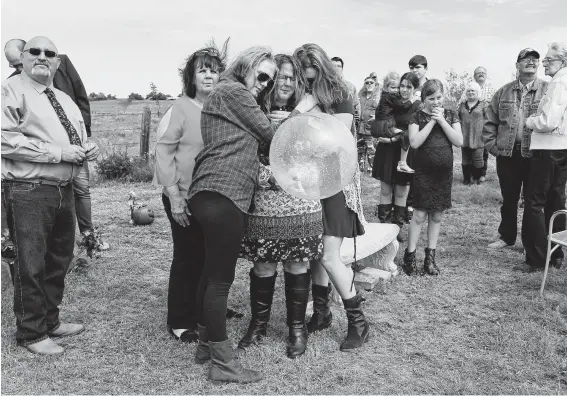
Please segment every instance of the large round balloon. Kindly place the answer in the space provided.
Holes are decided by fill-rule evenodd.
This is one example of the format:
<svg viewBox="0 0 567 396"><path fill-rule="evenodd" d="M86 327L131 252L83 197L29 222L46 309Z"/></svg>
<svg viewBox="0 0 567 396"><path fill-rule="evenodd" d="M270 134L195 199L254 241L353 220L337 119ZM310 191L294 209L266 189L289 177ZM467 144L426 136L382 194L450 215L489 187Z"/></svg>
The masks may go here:
<svg viewBox="0 0 567 396"><path fill-rule="evenodd" d="M356 144L351 133L344 123L334 116L323 113L309 113L296 116L286 121L277 131L272 141L270 149L270 163L274 177L283 190L296 197L313 200L326 198L336 194L352 181L357 165L357 155Z"/></svg>

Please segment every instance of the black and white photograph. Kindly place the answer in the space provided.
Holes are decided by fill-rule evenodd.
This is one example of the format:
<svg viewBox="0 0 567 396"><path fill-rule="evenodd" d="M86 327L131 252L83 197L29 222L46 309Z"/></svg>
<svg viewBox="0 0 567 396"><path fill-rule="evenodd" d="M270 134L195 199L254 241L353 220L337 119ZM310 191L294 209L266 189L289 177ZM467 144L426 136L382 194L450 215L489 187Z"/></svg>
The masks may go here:
<svg viewBox="0 0 567 396"><path fill-rule="evenodd" d="M15 395L184 395L567 394L567 4L562 0L453 0L396 2L391 0L289 0L278 4L257 0L72 1L4 0L0 8L2 59L1 66L1 393Z"/></svg>

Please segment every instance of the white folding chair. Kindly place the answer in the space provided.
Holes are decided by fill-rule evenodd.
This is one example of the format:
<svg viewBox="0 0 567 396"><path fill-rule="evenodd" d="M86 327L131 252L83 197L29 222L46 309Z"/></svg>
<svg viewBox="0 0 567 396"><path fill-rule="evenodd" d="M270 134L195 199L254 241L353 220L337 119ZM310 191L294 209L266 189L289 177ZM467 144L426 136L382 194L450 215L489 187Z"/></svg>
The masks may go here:
<svg viewBox="0 0 567 396"><path fill-rule="evenodd" d="M552 214L549 224L549 228L546 260L543 278L540 290L540 296L543 296L546 280L548 272L551 255L553 251L562 246L567 247L567 230L562 231L554 233L552 233L553 228L553 224L556 217L562 215L567 216L567 210L558 210ZM555 242L555 246L552 249L551 244Z"/></svg>

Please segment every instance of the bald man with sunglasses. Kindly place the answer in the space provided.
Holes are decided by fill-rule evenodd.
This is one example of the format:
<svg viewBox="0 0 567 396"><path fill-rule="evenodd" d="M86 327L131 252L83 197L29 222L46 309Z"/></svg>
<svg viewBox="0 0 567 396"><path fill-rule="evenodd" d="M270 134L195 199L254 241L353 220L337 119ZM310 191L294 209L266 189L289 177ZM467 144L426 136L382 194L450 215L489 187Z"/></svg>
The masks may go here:
<svg viewBox="0 0 567 396"><path fill-rule="evenodd" d="M75 233L75 204L72 181L79 173L85 161L94 160L98 154L98 147L94 146L89 150L82 148L88 136L80 110L69 96L54 87L53 80L60 62L56 46L47 37L35 37L26 44L21 55L23 70L21 74L8 79L2 87L2 99L1 166L3 200L7 208L7 221L16 248L17 256L14 262L14 311L16 319L16 339L19 345L35 353L47 355L60 354L65 350L51 339L77 334L85 328L80 324L62 323L59 318L59 307L63 296L65 276L73 256Z"/></svg>

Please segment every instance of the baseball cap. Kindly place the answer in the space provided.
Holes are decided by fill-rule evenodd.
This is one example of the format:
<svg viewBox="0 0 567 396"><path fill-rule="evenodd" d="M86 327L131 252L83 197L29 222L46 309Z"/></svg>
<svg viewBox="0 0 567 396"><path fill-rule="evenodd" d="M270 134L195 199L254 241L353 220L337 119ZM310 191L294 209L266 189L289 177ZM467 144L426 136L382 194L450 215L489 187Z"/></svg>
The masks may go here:
<svg viewBox="0 0 567 396"><path fill-rule="evenodd" d="M522 50L521 50L519 54L518 53L517 62L531 55L537 57L538 60L540 58L540 54L535 50L532 48L526 48Z"/></svg>

